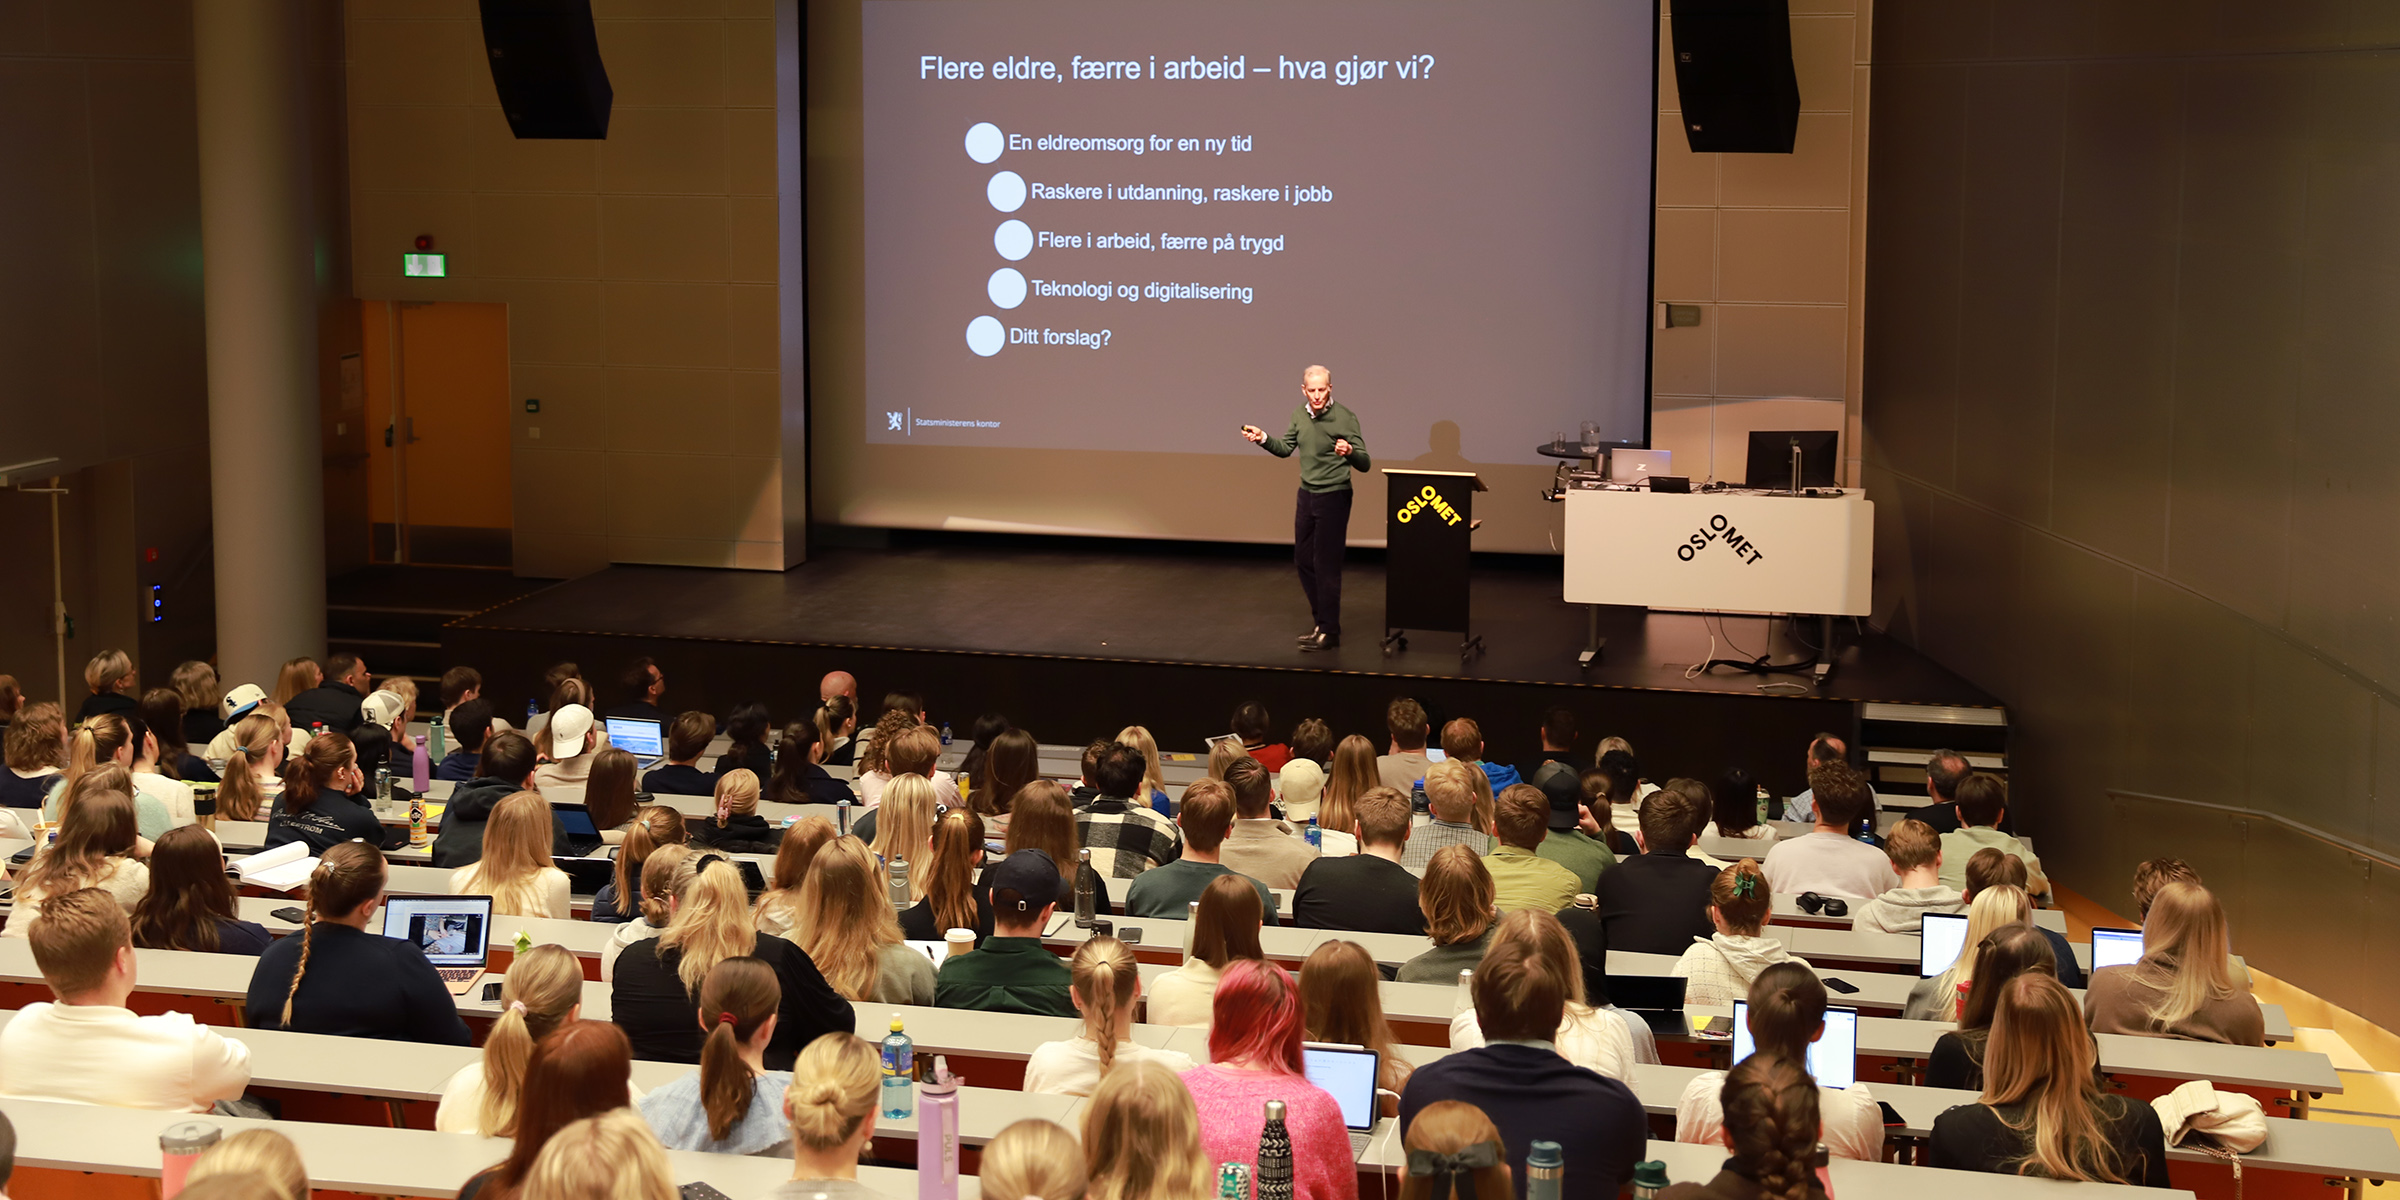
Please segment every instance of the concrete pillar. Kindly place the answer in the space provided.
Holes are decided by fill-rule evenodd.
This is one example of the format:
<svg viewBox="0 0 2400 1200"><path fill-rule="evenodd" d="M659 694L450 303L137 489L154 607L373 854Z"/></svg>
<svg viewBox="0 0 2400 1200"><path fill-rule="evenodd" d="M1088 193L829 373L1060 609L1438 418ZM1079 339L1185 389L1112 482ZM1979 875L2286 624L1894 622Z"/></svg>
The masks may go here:
<svg viewBox="0 0 2400 1200"><path fill-rule="evenodd" d="M317 337L307 159L303 0L206 0L193 6L219 670L225 684L257 683L271 690L279 664L292 656L325 654L325 597L320 436L316 388Z"/></svg>

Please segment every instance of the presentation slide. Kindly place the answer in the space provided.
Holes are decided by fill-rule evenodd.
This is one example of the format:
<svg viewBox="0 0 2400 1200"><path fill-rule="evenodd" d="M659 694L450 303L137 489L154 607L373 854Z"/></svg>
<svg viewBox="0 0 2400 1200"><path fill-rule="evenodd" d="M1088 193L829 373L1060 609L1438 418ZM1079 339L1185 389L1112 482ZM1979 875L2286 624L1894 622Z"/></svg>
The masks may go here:
<svg viewBox="0 0 2400 1200"><path fill-rule="evenodd" d="M1478 461L1533 461L1535 443L1593 420L1610 441L1645 439L1653 108L1651 6L1625 3L940 3L869 0L863 11L867 440L979 447L1260 454L1235 434L1245 421L1282 432L1309 363L1333 369L1335 397L1360 412L1371 450L1398 459L1424 453L1437 423L1454 422L1463 454Z"/></svg>

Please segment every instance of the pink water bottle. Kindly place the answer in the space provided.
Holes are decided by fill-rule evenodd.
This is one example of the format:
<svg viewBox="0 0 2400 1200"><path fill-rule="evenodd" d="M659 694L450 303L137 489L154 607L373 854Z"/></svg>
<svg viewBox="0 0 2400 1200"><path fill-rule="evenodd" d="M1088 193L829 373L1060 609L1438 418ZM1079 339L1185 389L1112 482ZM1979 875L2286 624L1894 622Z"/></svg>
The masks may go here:
<svg viewBox="0 0 2400 1200"><path fill-rule="evenodd" d="M162 1157L161 1200L172 1200L183 1188L192 1166L204 1151L219 1140L221 1135L219 1126L204 1122L184 1122L170 1127L161 1133L159 1140Z"/></svg>
<svg viewBox="0 0 2400 1200"><path fill-rule="evenodd" d="M935 1056L932 1080L919 1085L917 1142L918 1160L918 1200L957 1200L959 1193L959 1080L949 1072L944 1056Z"/></svg>
<svg viewBox="0 0 2400 1200"><path fill-rule="evenodd" d="M429 791L430 767L425 735L408 735L414 751L412 776L413 790L421 797Z"/></svg>

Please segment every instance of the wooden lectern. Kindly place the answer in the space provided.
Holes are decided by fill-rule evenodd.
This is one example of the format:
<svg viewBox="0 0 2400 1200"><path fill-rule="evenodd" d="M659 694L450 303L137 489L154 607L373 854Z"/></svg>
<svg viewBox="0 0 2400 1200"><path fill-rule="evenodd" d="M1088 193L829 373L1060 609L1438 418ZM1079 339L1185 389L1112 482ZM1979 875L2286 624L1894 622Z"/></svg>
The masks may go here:
<svg viewBox="0 0 2400 1200"><path fill-rule="evenodd" d="M1383 468L1387 481L1387 564L1385 636L1381 644L1386 657L1406 648L1408 629L1459 632L1461 662L1483 651L1482 640L1470 631L1471 535L1477 523L1472 516L1472 494L1489 490L1476 473Z"/></svg>

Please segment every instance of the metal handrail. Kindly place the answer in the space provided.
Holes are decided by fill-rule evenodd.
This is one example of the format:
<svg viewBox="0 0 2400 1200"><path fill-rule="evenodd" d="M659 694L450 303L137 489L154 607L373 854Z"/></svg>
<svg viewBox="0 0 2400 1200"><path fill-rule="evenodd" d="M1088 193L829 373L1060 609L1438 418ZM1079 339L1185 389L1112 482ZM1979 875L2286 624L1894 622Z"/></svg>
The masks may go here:
<svg viewBox="0 0 2400 1200"><path fill-rule="evenodd" d="M2103 791L2110 796L2214 811L2273 823L2309 838L2391 870L2400 871L2400 860L2380 851L2372 849L2279 814L2251 808L2138 792L2116 788L2107 788Z"/></svg>

